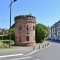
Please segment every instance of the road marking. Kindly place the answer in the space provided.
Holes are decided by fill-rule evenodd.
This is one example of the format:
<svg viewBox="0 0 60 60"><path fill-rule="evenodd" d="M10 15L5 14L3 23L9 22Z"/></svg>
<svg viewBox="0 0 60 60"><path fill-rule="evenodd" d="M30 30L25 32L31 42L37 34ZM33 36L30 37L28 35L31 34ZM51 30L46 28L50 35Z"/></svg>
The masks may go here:
<svg viewBox="0 0 60 60"><path fill-rule="evenodd" d="M39 50L35 50L29 53L24 55L25 56L27 56L33 54Z"/></svg>
<svg viewBox="0 0 60 60"><path fill-rule="evenodd" d="M7 59L10 60L20 60L24 59L33 58L30 56L26 57L19 58L11 59Z"/></svg>
<svg viewBox="0 0 60 60"><path fill-rule="evenodd" d="M36 60L41 60L39 59L33 59Z"/></svg>
<svg viewBox="0 0 60 60"><path fill-rule="evenodd" d="M24 55L22 54L14 54L12 55L8 55L0 56L0 58L6 57L10 57L15 56Z"/></svg>

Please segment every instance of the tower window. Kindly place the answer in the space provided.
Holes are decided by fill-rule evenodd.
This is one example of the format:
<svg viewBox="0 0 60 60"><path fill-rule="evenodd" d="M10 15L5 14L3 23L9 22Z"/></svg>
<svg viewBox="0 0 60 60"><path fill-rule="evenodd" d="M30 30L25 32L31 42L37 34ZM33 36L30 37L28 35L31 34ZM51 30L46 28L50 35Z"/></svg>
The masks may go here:
<svg viewBox="0 0 60 60"><path fill-rule="evenodd" d="M21 24L19 27L19 30L22 30Z"/></svg>
<svg viewBox="0 0 60 60"><path fill-rule="evenodd" d="M29 22L30 24L30 21Z"/></svg>
<svg viewBox="0 0 60 60"><path fill-rule="evenodd" d="M20 43L21 41L21 35L20 37Z"/></svg>
<svg viewBox="0 0 60 60"><path fill-rule="evenodd" d="M29 36L26 36L26 41L29 41Z"/></svg>
<svg viewBox="0 0 60 60"><path fill-rule="evenodd" d="M35 26L33 26L33 30L35 30Z"/></svg>
<svg viewBox="0 0 60 60"><path fill-rule="evenodd" d="M28 29L28 24L27 26L27 31Z"/></svg>

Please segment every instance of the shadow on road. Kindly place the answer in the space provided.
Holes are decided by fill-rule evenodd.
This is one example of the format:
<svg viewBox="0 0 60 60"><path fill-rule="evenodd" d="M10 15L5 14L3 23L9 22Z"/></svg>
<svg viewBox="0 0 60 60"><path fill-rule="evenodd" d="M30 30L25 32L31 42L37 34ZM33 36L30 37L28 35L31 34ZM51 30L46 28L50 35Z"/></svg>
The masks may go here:
<svg viewBox="0 0 60 60"><path fill-rule="evenodd" d="M45 40L50 42L59 43L60 45L60 40Z"/></svg>

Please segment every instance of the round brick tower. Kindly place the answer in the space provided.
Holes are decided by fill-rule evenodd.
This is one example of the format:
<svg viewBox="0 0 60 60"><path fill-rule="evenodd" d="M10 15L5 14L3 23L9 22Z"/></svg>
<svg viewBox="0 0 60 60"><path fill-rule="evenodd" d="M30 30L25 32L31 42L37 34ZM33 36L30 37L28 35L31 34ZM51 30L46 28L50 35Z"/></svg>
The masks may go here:
<svg viewBox="0 0 60 60"><path fill-rule="evenodd" d="M29 46L33 46L35 43L35 28L36 18L30 14L28 15L20 15L15 17L15 31L16 29L15 34L15 44L18 45Z"/></svg>

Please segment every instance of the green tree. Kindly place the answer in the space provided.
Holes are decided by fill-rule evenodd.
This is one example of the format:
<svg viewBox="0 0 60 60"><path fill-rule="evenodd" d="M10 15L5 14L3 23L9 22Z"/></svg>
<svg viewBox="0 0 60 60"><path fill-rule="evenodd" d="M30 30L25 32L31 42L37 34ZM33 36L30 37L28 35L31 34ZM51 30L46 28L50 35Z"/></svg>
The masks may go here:
<svg viewBox="0 0 60 60"><path fill-rule="evenodd" d="M11 39L14 40L15 40L15 28L12 28L11 31Z"/></svg>
<svg viewBox="0 0 60 60"><path fill-rule="evenodd" d="M11 33L11 39L14 40L15 40L15 28L11 28L11 29L6 30L7 35L10 36Z"/></svg>
<svg viewBox="0 0 60 60"><path fill-rule="evenodd" d="M37 43L42 42L43 42L46 37L47 37L49 33L48 29L45 25L38 23L40 24L36 24L36 41Z"/></svg>

